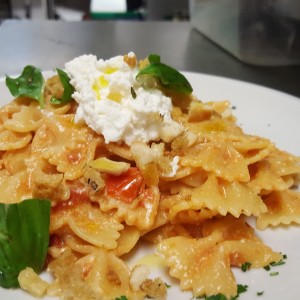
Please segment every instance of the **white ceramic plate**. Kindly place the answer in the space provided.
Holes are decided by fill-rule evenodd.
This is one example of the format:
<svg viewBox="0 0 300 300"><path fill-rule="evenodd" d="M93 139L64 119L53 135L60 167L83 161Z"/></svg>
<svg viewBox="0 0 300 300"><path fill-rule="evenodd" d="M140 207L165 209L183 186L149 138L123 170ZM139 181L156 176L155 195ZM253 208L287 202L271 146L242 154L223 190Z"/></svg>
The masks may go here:
<svg viewBox="0 0 300 300"><path fill-rule="evenodd" d="M274 90L256 85L234 80L218 77L184 72L194 89L194 93L203 101L229 100L234 108L234 114L238 117L238 122L246 133L259 135L271 139L279 149L288 151L296 155L300 155L300 99ZM276 276L270 276L270 272L261 269L244 272L238 269L233 269L238 284L248 285L248 291L240 295L239 300L248 300L259 299L264 300L299 299L300 287L299 281L300 263L300 226L295 225L287 227L283 227L256 232L264 242L275 250L287 255L286 264L271 269L280 273ZM168 299L177 300L188 300L192 298L191 294L180 292L176 281L165 277L166 282L172 286L168 291ZM7 290L0 288L0 299L10 300L29 299L34 299L21 291ZM12 99L3 81L0 80L0 105L4 104ZM129 261L133 262L151 251L143 247L139 247ZM161 274L159 270L153 267L153 274ZM262 296L257 296L258 292L264 292Z"/></svg>

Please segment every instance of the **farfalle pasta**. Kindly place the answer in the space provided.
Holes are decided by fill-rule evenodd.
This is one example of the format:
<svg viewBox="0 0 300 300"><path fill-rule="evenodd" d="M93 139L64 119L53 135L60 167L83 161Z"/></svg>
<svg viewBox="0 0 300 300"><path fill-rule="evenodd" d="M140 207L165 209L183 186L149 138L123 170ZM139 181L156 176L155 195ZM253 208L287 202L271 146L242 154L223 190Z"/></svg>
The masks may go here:
<svg viewBox="0 0 300 300"><path fill-rule="evenodd" d="M36 286L43 286L38 296L57 296L63 299L114 299L123 295L128 299L167 298L167 290L161 280L151 278L140 268L127 266L125 254L130 254L141 241L155 245L172 277L178 278L182 291L191 291L195 297L222 294L229 298L237 295L237 284L232 269L248 262L252 268L260 268L283 259L282 254L274 251L255 235L255 230L247 222L247 217L256 217L258 229L285 224L300 223L300 193L292 188L299 183L300 158L277 149L269 139L247 134L237 125L228 101L202 103L196 96L165 92L173 102L171 119L179 124L170 136L152 141L134 141L129 145L124 142L106 141L102 134L97 133L82 121L75 121L78 104L74 101L58 105L51 103L51 96L61 96L64 89L57 75L47 80L44 92L45 106L42 110L37 103L27 97L18 97L0 110L0 148L1 152L0 189L6 203L14 203L30 198L46 198L51 200L50 237L46 267L54 276L53 282L43 283L36 279ZM26 268L20 279L21 287L36 296L34 288L25 282L29 272ZM124 60L130 69L137 64L137 60L128 57ZM106 78L101 76L97 85L107 86ZM113 162L113 167L102 167L107 162ZM115 90L114 98L121 96ZM106 69L105 74L116 71ZM135 92L131 90L132 98L136 97ZM162 117L153 113L155 118Z"/></svg>

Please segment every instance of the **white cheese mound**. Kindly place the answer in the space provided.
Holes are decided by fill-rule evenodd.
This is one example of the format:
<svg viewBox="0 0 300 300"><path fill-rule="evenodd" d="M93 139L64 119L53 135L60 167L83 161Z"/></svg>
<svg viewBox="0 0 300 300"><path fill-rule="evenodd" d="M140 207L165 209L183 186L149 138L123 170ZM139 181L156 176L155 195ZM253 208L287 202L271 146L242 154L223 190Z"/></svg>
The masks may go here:
<svg viewBox="0 0 300 300"><path fill-rule="evenodd" d="M161 139L167 142L173 139L183 131L183 126L172 120L171 116L172 106L172 102L170 98L165 96L160 90L154 89L144 89L135 78L138 72L138 67L131 67L124 60L124 56L117 56L107 60L97 60L96 56L92 55L82 55L65 64L66 71L71 79L71 84L76 88L73 97L78 102L78 107L75 117L75 123L84 122L96 132L103 135L106 143L113 142L120 142L124 141L127 145L131 145L135 141L147 142ZM135 55L132 51L128 56L135 57Z"/></svg>

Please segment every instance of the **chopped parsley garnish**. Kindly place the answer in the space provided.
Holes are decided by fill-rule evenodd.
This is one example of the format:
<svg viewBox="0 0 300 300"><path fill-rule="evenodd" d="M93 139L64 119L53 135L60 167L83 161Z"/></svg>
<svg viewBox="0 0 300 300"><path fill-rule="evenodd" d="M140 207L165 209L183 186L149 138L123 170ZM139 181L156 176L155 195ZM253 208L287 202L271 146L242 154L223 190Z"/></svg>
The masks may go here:
<svg viewBox="0 0 300 300"><path fill-rule="evenodd" d="M263 267L266 271L269 271L271 269L270 265L267 265Z"/></svg>
<svg viewBox="0 0 300 300"><path fill-rule="evenodd" d="M238 299L240 294L246 292L248 288L248 285L244 285L238 284L237 287L237 295L231 298L230 300L234 300Z"/></svg>
<svg viewBox="0 0 300 300"><path fill-rule="evenodd" d="M136 99L137 95L133 87L131 87L131 94L133 99Z"/></svg>
<svg viewBox="0 0 300 300"><path fill-rule="evenodd" d="M281 260L277 262L273 262L269 264L273 267L274 266L279 266L285 264L285 261Z"/></svg>
<svg viewBox="0 0 300 300"><path fill-rule="evenodd" d="M264 291L260 291L262 292L257 292L257 296L262 296L264 293Z"/></svg>
<svg viewBox="0 0 300 300"><path fill-rule="evenodd" d="M237 287L237 293L238 295L247 291L248 287L248 285L244 285L238 284Z"/></svg>
<svg viewBox="0 0 300 300"><path fill-rule="evenodd" d="M238 284L237 287L237 295L228 299L225 295L220 293L215 295L208 296L204 296L196 297L196 299L211 300L234 300L238 299L240 294L246 292L249 286L245 285Z"/></svg>
<svg viewBox="0 0 300 300"><path fill-rule="evenodd" d="M253 264L249 262L244 262L246 263L242 264L241 268L243 272L247 272L245 271L250 270L251 265Z"/></svg>
<svg viewBox="0 0 300 300"><path fill-rule="evenodd" d="M115 300L127 300L129 299L125 296L122 296L115 298Z"/></svg>
<svg viewBox="0 0 300 300"><path fill-rule="evenodd" d="M280 273L278 272L272 272L271 271L270 276L276 276Z"/></svg>
<svg viewBox="0 0 300 300"><path fill-rule="evenodd" d="M218 295L214 295L206 297L197 297L196 299L212 300L228 300L225 295L221 294L216 294Z"/></svg>
<svg viewBox="0 0 300 300"><path fill-rule="evenodd" d="M279 266L285 264L285 261L283 260L287 259L287 255L283 255L283 257L280 261L276 262L271 262L270 264L263 267L266 271L270 271L271 267Z"/></svg>

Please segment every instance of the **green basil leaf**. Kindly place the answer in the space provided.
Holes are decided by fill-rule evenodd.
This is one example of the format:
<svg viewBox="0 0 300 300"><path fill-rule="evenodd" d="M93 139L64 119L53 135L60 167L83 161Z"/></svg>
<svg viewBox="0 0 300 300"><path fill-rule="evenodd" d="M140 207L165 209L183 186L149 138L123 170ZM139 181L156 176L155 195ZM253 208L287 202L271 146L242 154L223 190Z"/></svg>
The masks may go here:
<svg viewBox="0 0 300 300"><path fill-rule="evenodd" d="M70 102L72 99L72 95L74 91L74 87L70 84L70 79L66 72L64 72L63 70L56 68L60 80L63 86L64 90L63 95L61 99L59 99L53 96L50 101L54 104L64 104Z"/></svg>
<svg viewBox="0 0 300 300"><path fill-rule="evenodd" d="M8 76L6 76L6 85L10 91L13 96L16 97L22 96L31 98L37 100L42 108L44 107L43 91L44 89L44 79L42 74L40 70L32 65L27 65L23 70L21 75L15 79Z"/></svg>
<svg viewBox="0 0 300 300"><path fill-rule="evenodd" d="M49 200L41 199L28 199L19 203L11 204L0 204L0 286L6 288L19 287L18 278L20 271L27 267L33 268L35 272L39 273L43 268L46 258L49 240L50 209L51 205Z"/></svg>
<svg viewBox="0 0 300 300"><path fill-rule="evenodd" d="M167 65L160 62L160 56L153 54L148 57L150 64L144 68L140 70L136 77L137 81L143 78L143 75L151 76L156 78L164 88L185 94L191 94L193 90L190 84L184 75L175 69Z"/></svg>
<svg viewBox="0 0 300 300"><path fill-rule="evenodd" d="M150 54L148 57L148 61L151 63L149 64L160 63L160 56L155 54Z"/></svg>

